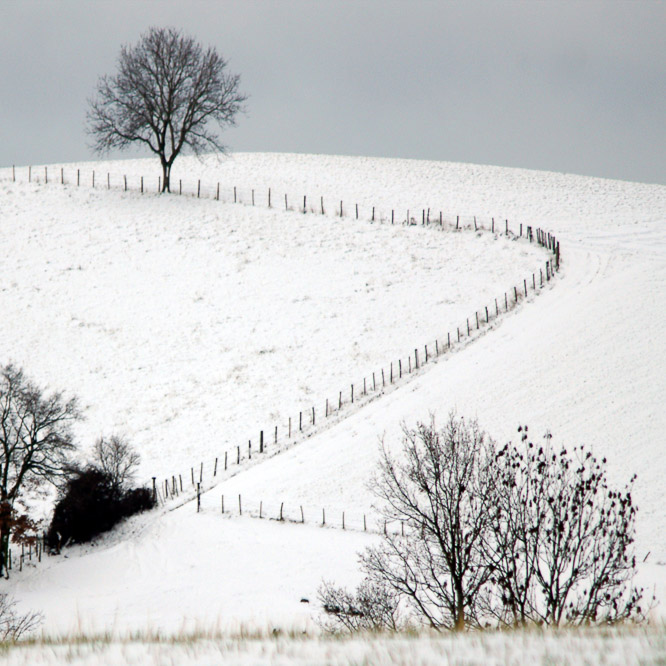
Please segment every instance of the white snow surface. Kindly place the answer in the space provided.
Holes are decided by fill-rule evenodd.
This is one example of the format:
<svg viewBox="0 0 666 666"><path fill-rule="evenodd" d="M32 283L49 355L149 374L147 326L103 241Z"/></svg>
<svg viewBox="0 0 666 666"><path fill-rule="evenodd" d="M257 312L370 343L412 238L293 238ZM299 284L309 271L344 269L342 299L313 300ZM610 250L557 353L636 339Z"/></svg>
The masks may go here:
<svg viewBox="0 0 666 666"><path fill-rule="evenodd" d="M666 589L666 520L663 452L666 442L666 187L496 167L404 160L280 154L235 154L225 160L182 158L174 175L195 198L105 191L105 172L155 180L159 171L153 160L62 166L67 173L96 171L98 187L27 183L26 168L0 172L2 342L6 358L21 364L38 382L79 394L90 409L78 433L85 444L102 432L123 431L141 448L144 476L185 473L204 459L208 476L212 457L257 435L316 403L321 423L322 400L422 345L438 339L543 265L546 255L534 245L486 233L440 231L419 225L423 208L454 223L456 215L478 215L484 224L536 225L554 233L561 242L563 265L556 279L472 341L429 364L385 394L340 413L328 425L278 455L256 457L203 495L200 514L192 501L131 520L93 547L77 548L15 574L5 585L25 607L44 611L46 632L146 629L176 631L190 624L312 628L317 587L322 577L351 586L359 580L356 553L378 536L363 532L363 515L377 529L367 481L375 466L379 440L399 444L402 423L445 418L451 410L473 418L500 443L513 438L518 424L528 424L535 440L547 431L566 446L585 442L607 460L612 481L622 485L637 473L634 497L639 508L636 545L640 579L663 600ZM277 202L326 202L327 217L265 208L268 186ZM201 177L204 195L215 194L217 181L227 202L235 185L243 206L196 198L196 180ZM390 225L391 210L416 211L417 226ZM342 200L347 218L337 220L327 207ZM257 519L260 501L263 518L286 517L306 524ZM60 165L49 165L49 180L58 180ZM352 219L355 202L363 211L361 220ZM44 168L33 167L33 179L43 179ZM238 494L246 509L238 517ZM375 205L376 223L366 221ZM248 205L254 188L257 206Z"/></svg>

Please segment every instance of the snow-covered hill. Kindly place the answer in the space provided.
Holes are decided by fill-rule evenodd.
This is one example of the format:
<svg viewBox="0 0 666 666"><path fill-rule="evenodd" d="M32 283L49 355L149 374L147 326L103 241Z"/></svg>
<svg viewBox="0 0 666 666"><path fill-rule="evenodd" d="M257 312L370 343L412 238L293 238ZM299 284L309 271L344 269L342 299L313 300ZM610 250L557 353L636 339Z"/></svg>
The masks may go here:
<svg viewBox="0 0 666 666"><path fill-rule="evenodd" d="M560 237L564 262L554 286L498 322L490 332L312 438L241 473L204 495L201 514L192 503L158 517L142 516L93 548L76 549L13 578L8 585L26 607L44 609L48 630L149 627L175 631L184 622L291 626L310 623L317 586L322 577L351 584L358 578L355 553L375 536L331 527L345 510L349 522L373 511L365 483L374 466L379 438L399 442L401 422L445 417L451 409L473 417L500 442L514 436L516 425L528 423L535 434L551 430L556 441L588 444L608 458L613 479L621 484L636 472L640 576L662 596L666 587L666 519L662 461L666 428L666 187L494 167L399 160L298 155L238 154L225 161L182 159L173 178L223 184L224 190L289 192L290 199L345 201L384 211L432 209L546 228ZM150 464L167 473L182 459L213 454L218 443L244 437L243 425L281 419L313 394L322 396L353 379L442 334L543 263L541 250L486 234L450 235L427 229L321 218L183 197L171 198L9 182L7 169L1 187L3 311L11 313L0 329L5 350L38 380L82 394L91 406L82 437L122 427L141 445L146 473ZM284 524L219 513L222 493L231 509L239 493L250 502L306 512L306 525ZM160 173L151 161L66 166L136 176ZM37 331L47 325L52 338L41 345ZM326 529L315 524L323 507L329 516Z"/></svg>

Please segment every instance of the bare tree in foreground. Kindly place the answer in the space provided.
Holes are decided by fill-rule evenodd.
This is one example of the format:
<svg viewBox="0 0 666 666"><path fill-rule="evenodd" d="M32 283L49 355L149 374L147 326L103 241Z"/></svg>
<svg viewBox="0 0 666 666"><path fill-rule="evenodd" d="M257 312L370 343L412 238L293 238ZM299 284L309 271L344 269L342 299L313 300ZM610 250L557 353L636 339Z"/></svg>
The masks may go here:
<svg viewBox="0 0 666 666"><path fill-rule="evenodd" d="M437 431L434 421L404 432L402 451L393 456L382 446L379 470L371 486L388 521L401 521L406 534L385 533L379 546L368 548L359 558L370 585L390 587L411 608L413 618L438 630L490 626L587 624L645 620L653 601L643 604L643 590L632 585L637 565L633 550L636 510L630 493L635 476L623 490L615 489L608 484L605 458L600 460L584 447L577 447L571 456L565 449L554 450L549 434L539 447L528 441L527 428L519 428L522 442L498 448L480 432L476 424L451 416L444 429ZM343 610L351 620L341 623L352 631L361 628L351 612L358 606L354 596L327 583L322 589L320 600ZM378 596L370 596L367 604L382 604Z"/></svg>
<svg viewBox="0 0 666 666"><path fill-rule="evenodd" d="M554 450L550 435L538 446L529 441L527 427L521 428L523 446L505 445L498 453L495 460L493 535L486 548L494 553L496 590L494 596L495 604L488 609L503 623L513 625L532 621L547 625L604 623L643 618L646 610L640 606L644 591L631 585L637 566L633 550L636 510L631 493L635 475L624 489L618 490L609 486L606 476L606 458L599 459L583 446L576 447L571 455L564 449Z"/></svg>
<svg viewBox="0 0 666 666"><path fill-rule="evenodd" d="M492 574L492 564L486 561L480 549L488 531L490 510L487 477L492 456L492 447L474 422L467 423L451 416L443 430L438 431L433 420L429 425L419 424L415 430L404 429L402 457L394 459L383 445L379 473L372 483L373 492L381 501L385 519L404 523L407 536L387 534L381 546L368 549L362 557L363 568L372 579L386 582L408 600L410 604L431 627L463 629L466 625L476 623L477 601L480 592Z"/></svg>
<svg viewBox="0 0 666 666"><path fill-rule="evenodd" d="M17 515L16 504L26 487L48 482L55 483L66 473L70 464L70 457L75 448L72 439L71 425L82 417L76 399L66 400L60 392L47 395L24 376L23 371L8 364L0 370L0 513L3 518L0 522L0 576L5 575L8 561L9 542L14 526L24 521L25 517Z"/></svg>
<svg viewBox="0 0 666 666"><path fill-rule="evenodd" d="M235 118L247 97L239 92L240 76L227 73L227 63L212 46L205 50L193 39L172 28L153 28L144 33L136 45L121 47L116 76L104 76L99 79L95 97L89 101L88 132L93 137L95 151L104 153L113 148L124 149L133 144L143 144L159 157L162 168L162 191L170 191L170 169L178 155L187 147L197 155L206 150L224 151L224 146L209 125L214 123L222 127L235 124Z"/></svg>

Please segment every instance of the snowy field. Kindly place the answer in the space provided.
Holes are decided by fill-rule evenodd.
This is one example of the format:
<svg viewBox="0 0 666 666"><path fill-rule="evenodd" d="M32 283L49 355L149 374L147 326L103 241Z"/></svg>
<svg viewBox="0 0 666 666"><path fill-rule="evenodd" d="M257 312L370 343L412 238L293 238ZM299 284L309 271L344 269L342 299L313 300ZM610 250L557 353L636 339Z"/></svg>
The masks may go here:
<svg viewBox="0 0 666 666"><path fill-rule="evenodd" d="M306 411L305 425L312 423L311 408L325 422L327 398L331 409L351 400L351 383L356 383L357 400L364 384L390 373L390 362L408 364L413 349L429 343L433 355L435 338L457 332L478 309L493 304L495 299L544 268L547 253L536 244L493 233L453 232L436 225L430 227L383 224L171 196L118 192L66 185L21 182L25 168L17 181L0 183L2 264L5 277L0 297L4 317L0 326L0 338L6 359L21 365L36 381L77 394L86 407L86 420L77 433L89 446L100 434L125 433L143 455L142 478L169 477L205 463L208 478L214 458L249 442L264 428L272 440L277 425L280 441L300 424L299 412Z"/></svg>
<svg viewBox="0 0 666 666"><path fill-rule="evenodd" d="M240 626L315 630L316 590L322 577L351 586L359 579L355 554L377 536L362 532L362 516L373 512L366 482L376 463L378 442L399 443L401 422L445 418L451 409L473 417L500 442L512 438L519 423L568 445L584 442L608 458L612 481L624 483L636 472L635 500L639 508L636 545L640 580L666 599L666 489L663 482L666 421L666 187L558 174L448 163L301 155L237 154L226 161L183 159L173 179L222 185L226 201L235 185L245 202L252 189L301 197L358 203L367 218L373 205L381 222L316 216L186 197L164 197L27 182L23 173L0 172L3 280L0 295L5 316L0 335L8 359L22 364L37 381L76 392L91 407L79 433L85 444L102 432L121 430L140 446L144 473L175 473L231 443L257 435L247 428L266 427L340 389L462 324L466 318L542 266L546 257L541 247L488 234L439 232L432 227L390 225L390 210L444 211L450 223L456 214L542 227L560 238L564 263L556 279L538 295L497 321L488 333L428 366L402 384L279 455L261 461L205 493L199 515L194 504L134 519L92 547L77 548L14 576L6 585L26 609L43 610L46 633L149 630L168 632L211 625L232 633ZM570 655L569 663L586 663L575 643L535 643L537 654L501 638L508 663ZM65 168L138 176L159 173L153 162L71 165ZM303 525L256 518L259 501L272 519L283 503L288 518L306 517ZM645 663L663 655L663 637L641 644ZM469 664L485 662L474 650L492 638L468 637ZM237 495L242 494L247 511L238 517ZM325 651L316 660L344 664ZM328 515L326 527L319 526L322 508ZM425 649L423 664L436 660ZM348 529L340 529L344 510Z"/></svg>

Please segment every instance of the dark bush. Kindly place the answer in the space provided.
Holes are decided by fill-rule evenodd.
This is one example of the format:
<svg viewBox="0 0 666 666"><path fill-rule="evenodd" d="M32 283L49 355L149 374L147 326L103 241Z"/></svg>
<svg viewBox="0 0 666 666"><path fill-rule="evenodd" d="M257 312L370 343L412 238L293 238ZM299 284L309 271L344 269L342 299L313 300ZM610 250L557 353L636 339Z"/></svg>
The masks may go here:
<svg viewBox="0 0 666 666"><path fill-rule="evenodd" d="M139 512L152 508L155 504L151 492L143 488L135 489L123 492L118 489L111 475L94 467L89 467L82 470L74 470L63 490L62 497L56 505L52 522L47 534L49 548L56 550L70 543L83 543L110 529L124 518Z"/></svg>
<svg viewBox="0 0 666 666"><path fill-rule="evenodd" d="M153 492L147 488L136 488L128 491L124 494L121 501L123 517L128 517L137 513L149 510L155 507L155 500Z"/></svg>

